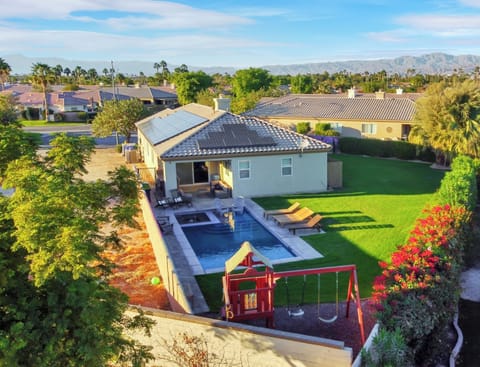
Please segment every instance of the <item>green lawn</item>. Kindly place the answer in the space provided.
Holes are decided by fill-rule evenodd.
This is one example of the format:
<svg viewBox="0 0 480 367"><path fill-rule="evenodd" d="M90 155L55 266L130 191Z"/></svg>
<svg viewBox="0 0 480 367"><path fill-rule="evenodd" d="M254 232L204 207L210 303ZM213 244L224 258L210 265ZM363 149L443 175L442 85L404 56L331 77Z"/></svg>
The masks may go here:
<svg viewBox="0 0 480 367"><path fill-rule="evenodd" d="M322 254L325 258L278 265L273 268L277 271L292 269L302 269L347 264L356 264L360 286L360 294L362 298L370 296L373 278L380 273L379 260L387 261L397 245L404 243L417 218L422 215L422 210L431 199L445 172L432 169L427 164L349 155L336 155L335 158L343 161L343 188L327 193L257 198L256 202L266 209L286 207L297 201L323 216L323 227L326 233L307 236L303 239ZM210 307L216 311L222 304L221 273L196 277ZM321 300L335 300L335 274L321 275ZM300 302L303 283L302 277L288 279L291 304ZM305 303L317 303L317 276L307 277ZM275 296L277 305L286 304L286 292L284 283L281 279L277 285ZM340 284L339 291L340 299L344 299L346 294L347 274L340 274Z"/></svg>
<svg viewBox="0 0 480 367"><path fill-rule="evenodd" d="M19 121L22 125L27 127L48 126L81 126L86 124L87 123L81 122L61 122L63 121L56 122L41 120L22 120L20 121Z"/></svg>

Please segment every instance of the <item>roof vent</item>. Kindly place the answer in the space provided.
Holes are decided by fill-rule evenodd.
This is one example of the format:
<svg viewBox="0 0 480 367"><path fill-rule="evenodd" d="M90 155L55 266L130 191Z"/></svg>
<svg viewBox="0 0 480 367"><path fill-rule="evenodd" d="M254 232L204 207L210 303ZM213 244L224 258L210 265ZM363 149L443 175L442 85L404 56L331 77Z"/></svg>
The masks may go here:
<svg viewBox="0 0 480 367"><path fill-rule="evenodd" d="M355 98L356 96L356 90L354 87L350 89L348 89L348 98Z"/></svg>
<svg viewBox="0 0 480 367"><path fill-rule="evenodd" d="M385 92L380 90L380 91L375 92L375 98L378 99L385 99Z"/></svg>
<svg viewBox="0 0 480 367"><path fill-rule="evenodd" d="M403 89L401 88L397 88L396 90L396 94L399 95L403 94Z"/></svg>

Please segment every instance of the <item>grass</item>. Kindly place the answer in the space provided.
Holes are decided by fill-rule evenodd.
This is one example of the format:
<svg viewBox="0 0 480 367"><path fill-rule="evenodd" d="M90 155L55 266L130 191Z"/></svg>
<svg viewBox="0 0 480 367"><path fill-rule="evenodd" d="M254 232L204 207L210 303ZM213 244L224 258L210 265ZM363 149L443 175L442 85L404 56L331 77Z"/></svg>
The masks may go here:
<svg viewBox="0 0 480 367"><path fill-rule="evenodd" d="M322 193L258 198L254 200L265 209L272 209L286 207L297 201L323 216L322 224L326 233L307 236L302 238L325 257L324 258L278 265L274 267L276 271L312 268L336 265L355 264L357 268L361 298L370 297L373 278L381 273L377 261L388 261L395 248L404 242L415 221L422 213L422 209L429 203L445 172L432 169L427 164L350 155L336 155L335 158L343 161L343 188L332 192ZM211 309L216 310L222 306L221 274L212 274L196 277ZM335 298L335 274L321 275L321 300L332 302ZM290 303L300 303L304 277L296 277L288 280ZM317 303L317 277L309 276L305 286L305 303ZM275 295L275 305L286 305L286 289L282 279L277 284ZM339 298L345 299L347 283L347 273L340 273Z"/></svg>
<svg viewBox="0 0 480 367"><path fill-rule="evenodd" d="M82 126L86 124L85 122L63 122L61 121L57 122L41 120L20 120L19 122L24 126L29 127L50 126Z"/></svg>

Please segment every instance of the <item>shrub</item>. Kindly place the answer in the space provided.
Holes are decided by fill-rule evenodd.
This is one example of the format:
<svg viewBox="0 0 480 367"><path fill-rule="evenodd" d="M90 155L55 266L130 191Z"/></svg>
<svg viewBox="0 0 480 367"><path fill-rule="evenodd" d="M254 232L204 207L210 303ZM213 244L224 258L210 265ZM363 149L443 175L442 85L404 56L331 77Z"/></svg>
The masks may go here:
<svg viewBox="0 0 480 367"><path fill-rule="evenodd" d="M64 114L63 114L59 112L55 113L54 114L54 120L55 122L64 121L65 117Z"/></svg>
<svg viewBox="0 0 480 367"><path fill-rule="evenodd" d="M392 254L390 263L380 262L382 274L375 278L372 295L378 311L377 317L381 326L390 331L400 330L407 344L415 354L415 362L420 363L430 358L433 351L442 350L440 333L446 330L446 325L451 322L458 300L459 279L461 269L466 225L469 221L470 213L464 208L445 205L425 210L426 217L418 219L406 244L401 246Z"/></svg>
<svg viewBox="0 0 480 367"><path fill-rule="evenodd" d="M394 331L389 331L385 329L380 329L377 335L373 338L371 347L369 351L362 350L362 366L369 367L381 367L385 366L398 367L408 367L414 365L412 359L411 352L404 339L399 329L395 329Z"/></svg>
<svg viewBox="0 0 480 367"><path fill-rule="evenodd" d="M464 206L469 210L473 211L477 202L477 183L476 176L479 168L477 162L470 158L465 156L459 156L454 159L451 165L451 171L446 173L442 180L440 188L437 193L438 202L442 204L449 204L455 206Z"/></svg>
<svg viewBox="0 0 480 367"><path fill-rule="evenodd" d="M82 121L85 121L86 122L88 118L88 116L87 112L82 111L77 113L77 118Z"/></svg>
<svg viewBox="0 0 480 367"><path fill-rule="evenodd" d="M310 122L300 122L296 125L296 129L297 133L303 134L307 134L310 130Z"/></svg>
<svg viewBox="0 0 480 367"><path fill-rule="evenodd" d="M435 157L431 150L425 150L414 144L403 141L387 141L376 139L355 138L349 137L341 137L339 140L340 149L343 153L367 155L381 157L394 157L399 159L408 160L418 159L431 162L435 161Z"/></svg>

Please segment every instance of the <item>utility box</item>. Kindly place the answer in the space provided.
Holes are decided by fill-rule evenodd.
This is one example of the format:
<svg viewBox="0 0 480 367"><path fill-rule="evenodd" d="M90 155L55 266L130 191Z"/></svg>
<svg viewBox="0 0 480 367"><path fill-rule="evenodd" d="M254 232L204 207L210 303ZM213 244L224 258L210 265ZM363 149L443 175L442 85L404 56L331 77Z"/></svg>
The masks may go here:
<svg viewBox="0 0 480 367"><path fill-rule="evenodd" d="M342 188L343 186L343 162L338 160L333 159L329 157L328 159L327 166L327 172L328 180L327 178L328 187L331 188Z"/></svg>

